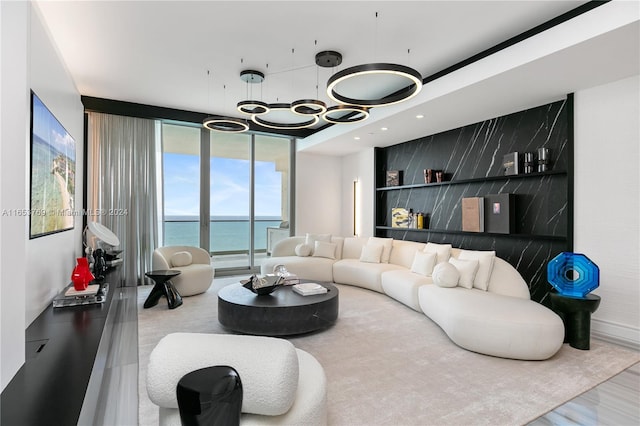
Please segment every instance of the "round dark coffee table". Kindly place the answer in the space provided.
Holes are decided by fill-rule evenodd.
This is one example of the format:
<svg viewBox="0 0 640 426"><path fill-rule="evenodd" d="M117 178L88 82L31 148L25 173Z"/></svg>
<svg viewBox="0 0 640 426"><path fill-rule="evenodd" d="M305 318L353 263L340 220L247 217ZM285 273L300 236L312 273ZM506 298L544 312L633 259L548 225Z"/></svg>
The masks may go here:
<svg viewBox="0 0 640 426"><path fill-rule="evenodd" d="M338 316L339 300L339 290L331 283L318 283L328 289L328 293L317 295L303 296L296 293L292 290L292 286L281 286L269 295L257 295L237 283L222 288L218 294L218 320L225 327L234 331L247 334L271 336L280 336L300 334L325 329L334 324Z"/></svg>
<svg viewBox="0 0 640 426"><path fill-rule="evenodd" d="M154 280L155 284L144 304L145 309L155 306L163 295L167 298L168 309L174 309L182 305L182 297L171 282L171 278L178 276L181 272L177 270L154 270L145 273L145 275Z"/></svg>

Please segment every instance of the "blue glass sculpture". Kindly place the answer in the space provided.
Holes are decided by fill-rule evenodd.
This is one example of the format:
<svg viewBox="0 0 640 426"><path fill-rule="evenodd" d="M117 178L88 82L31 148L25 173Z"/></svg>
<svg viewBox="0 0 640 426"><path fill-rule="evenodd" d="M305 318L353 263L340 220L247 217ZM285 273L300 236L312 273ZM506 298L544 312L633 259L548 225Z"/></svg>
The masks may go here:
<svg viewBox="0 0 640 426"><path fill-rule="evenodd" d="M547 272L547 278L549 282L560 294L565 296L582 298L599 286L599 267L584 255L579 253L562 252L548 263Z"/></svg>

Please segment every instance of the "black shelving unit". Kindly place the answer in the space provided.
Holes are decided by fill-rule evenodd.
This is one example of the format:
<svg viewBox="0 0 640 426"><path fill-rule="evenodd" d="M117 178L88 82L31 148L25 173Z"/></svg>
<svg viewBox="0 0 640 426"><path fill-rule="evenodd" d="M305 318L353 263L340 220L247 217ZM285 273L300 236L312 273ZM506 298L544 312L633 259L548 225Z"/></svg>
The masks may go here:
<svg viewBox="0 0 640 426"><path fill-rule="evenodd" d="M546 278L546 263L560 252L572 250L573 172L572 96L568 95L567 99L527 110L384 148L377 148L375 154L376 185L374 197L375 202L374 235L423 242L449 243L456 247L474 250L495 250L497 255L510 262L529 283L532 299L539 301L545 300L549 287ZM461 198L501 193L514 193L516 218L515 231L510 234L462 231ZM503 155L513 152L534 152L540 147L550 148L553 161L548 171L525 174L505 175L502 168ZM427 229L391 227L391 210L397 206L430 215ZM424 183L424 169L445 171L446 180L442 182ZM386 171L401 170L405 184L397 186L386 186Z"/></svg>

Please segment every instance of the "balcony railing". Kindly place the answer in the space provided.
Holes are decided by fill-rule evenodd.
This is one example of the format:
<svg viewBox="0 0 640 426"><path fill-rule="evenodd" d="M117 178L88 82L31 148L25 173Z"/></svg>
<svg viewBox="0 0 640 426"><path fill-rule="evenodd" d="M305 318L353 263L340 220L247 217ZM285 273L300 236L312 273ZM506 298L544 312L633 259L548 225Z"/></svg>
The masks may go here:
<svg viewBox="0 0 640 426"><path fill-rule="evenodd" d="M250 232L250 221L246 218L216 218L210 220L210 254L215 255L224 255L249 254ZM179 217L175 218L164 218L164 246L175 245L183 245L200 246L200 223L198 217ZM270 218L266 219L255 219L254 224L254 253L265 253L267 248L267 227L277 227L281 222L281 218Z"/></svg>

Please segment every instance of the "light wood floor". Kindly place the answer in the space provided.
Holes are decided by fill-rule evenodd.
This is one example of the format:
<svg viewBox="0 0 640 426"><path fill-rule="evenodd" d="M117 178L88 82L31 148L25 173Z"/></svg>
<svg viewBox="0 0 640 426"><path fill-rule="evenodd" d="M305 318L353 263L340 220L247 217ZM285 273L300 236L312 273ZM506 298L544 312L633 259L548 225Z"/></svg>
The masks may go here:
<svg viewBox="0 0 640 426"><path fill-rule="evenodd" d="M111 346L115 349L110 351L98 397L97 406L93 414L91 424L98 426L137 426L138 388L137 374L138 370L137 355L137 289L132 286L121 291L118 303L118 318L115 322L113 333L114 339ZM563 425L601 425L630 426L640 425L640 362L589 391L562 405L531 423L534 426Z"/></svg>

